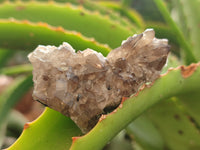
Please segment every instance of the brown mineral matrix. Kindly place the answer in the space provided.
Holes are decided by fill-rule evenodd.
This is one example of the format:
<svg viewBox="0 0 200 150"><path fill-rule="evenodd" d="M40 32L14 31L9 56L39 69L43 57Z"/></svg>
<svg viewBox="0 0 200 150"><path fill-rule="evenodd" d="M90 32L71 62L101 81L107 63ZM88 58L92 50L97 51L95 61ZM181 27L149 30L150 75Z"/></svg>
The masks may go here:
<svg viewBox="0 0 200 150"><path fill-rule="evenodd" d="M51 108L58 111L72 119L79 127L85 133L92 129L96 124L101 114L110 112L120 104L122 97L127 97L136 92L141 85L147 82L151 82L158 78L162 68L166 62L169 51L168 41L165 39L159 39L155 38L155 33L153 29L148 29L141 34L130 37L125 41L123 41L121 46L109 53L107 57L90 49L76 52L67 42L58 47L52 46L38 46L33 52L28 55L29 59L33 65L33 75L34 87L33 96L35 100L37 100Z"/></svg>

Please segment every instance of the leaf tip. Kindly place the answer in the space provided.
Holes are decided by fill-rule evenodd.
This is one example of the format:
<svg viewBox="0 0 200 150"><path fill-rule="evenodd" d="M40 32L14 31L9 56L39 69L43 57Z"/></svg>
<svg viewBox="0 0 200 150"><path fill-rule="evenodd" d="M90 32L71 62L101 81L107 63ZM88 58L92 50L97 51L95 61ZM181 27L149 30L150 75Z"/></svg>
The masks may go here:
<svg viewBox="0 0 200 150"><path fill-rule="evenodd" d="M25 130L30 127L30 123L25 123L24 127L24 131Z"/></svg>
<svg viewBox="0 0 200 150"><path fill-rule="evenodd" d="M72 137L72 143L73 143L78 139L81 137Z"/></svg>

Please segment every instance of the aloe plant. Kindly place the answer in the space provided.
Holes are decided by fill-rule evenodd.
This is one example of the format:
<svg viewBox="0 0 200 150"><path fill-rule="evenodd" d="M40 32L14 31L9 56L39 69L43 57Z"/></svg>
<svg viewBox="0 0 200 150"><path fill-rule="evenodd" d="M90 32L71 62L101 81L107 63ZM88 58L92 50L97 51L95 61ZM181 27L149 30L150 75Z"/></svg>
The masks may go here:
<svg viewBox="0 0 200 150"><path fill-rule="evenodd" d="M7 75L14 78L14 82L0 94L0 144L2 144L5 136L6 127L12 124L10 127L15 128L9 118L12 108L28 90L32 86L32 79L31 72L33 67L29 64L20 64L8 67L7 62L13 58L13 54L22 51L31 51L38 45L58 45L65 41L69 43L77 50L82 50L89 48L96 50L106 56L110 50L120 45L121 41L134 34L142 31L147 27L151 27L155 29L157 37L168 38L172 46L172 53L169 58L167 66L163 70L162 76L149 86L147 85L134 94L129 98L125 99L115 111L109 114L102 116L96 126L88 133L83 135L80 130L71 119L47 107L42 115L37 119L31 123L26 123L22 133L15 143L7 149L10 150L42 149L75 150L85 149L90 150L100 150L121 131L130 137L131 145L136 149L151 150L160 150L164 149L175 150L179 149L186 150L196 150L200 149L200 137L199 133L200 121L199 117L200 113L199 108L200 70L199 55L199 31L200 13L198 8L199 2L198 0L189 1L185 0L174 0L169 9L163 0L154 0L166 23L160 23L148 20L147 22L132 8L127 5L132 2L128 0L118 4L111 1L86 1L70 0L67 2L60 0L54 0L57 2L37 1L16 1L4 2L0 0L0 74ZM171 8L176 11L177 15L180 19L173 20L174 16L170 15ZM179 22L183 16L185 18L184 25ZM16 126L22 124L13 121ZM122 142L122 138L117 138L118 142ZM125 134L119 134L120 137Z"/></svg>

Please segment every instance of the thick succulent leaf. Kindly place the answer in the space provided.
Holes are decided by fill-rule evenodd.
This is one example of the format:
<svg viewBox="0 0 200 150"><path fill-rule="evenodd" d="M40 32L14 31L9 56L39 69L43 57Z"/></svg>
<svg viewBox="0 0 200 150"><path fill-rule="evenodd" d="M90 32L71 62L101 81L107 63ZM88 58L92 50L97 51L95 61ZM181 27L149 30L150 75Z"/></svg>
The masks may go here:
<svg viewBox="0 0 200 150"><path fill-rule="evenodd" d="M134 28L130 25L132 24L127 20L121 17L120 16L118 13L113 12L113 11L106 8L93 1L88 0L84 1L76 0L53 0L55 1L51 1L51 3L62 3L62 5L65 5L70 3L79 7L83 7L88 10L96 13L99 13L106 16L107 17L109 17L109 19L119 22L122 26L125 26L132 29L134 32ZM47 2L50 0L36 0L35 1ZM22 0L20 1L24 1L27 2L31 0ZM0 1L4 2L7 0L0 0ZM18 1L16 0L9 0L12 1Z"/></svg>
<svg viewBox="0 0 200 150"><path fill-rule="evenodd" d="M194 125L199 129L199 133L200 131L200 108L199 110L200 102L200 93L190 93L192 94L184 95L184 94L180 96L179 97L181 105L183 105L185 111L187 112L188 116L193 124Z"/></svg>
<svg viewBox="0 0 200 150"><path fill-rule="evenodd" d="M137 142L146 150L163 150L164 148L164 140L160 134L158 130L152 122L146 115L147 114L143 114L143 115L137 118L137 119L127 126L127 128L126 128L129 135L133 136L136 141Z"/></svg>
<svg viewBox="0 0 200 150"><path fill-rule="evenodd" d="M138 11L140 14L141 15L142 15L145 21L149 21L162 22L164 23L164 20L161 14L158 9L157 9L155 5L154 0L132 0L131 7Z"/></svg>
<svg viewBox="0 0 200 150"><path fill-rule="evenodd" d="M155 82L151 88L146 88L138 93L133 97L121 104L117 110L110 114L102 116L99 122L89 133L82 137L73 138L73 142L71 150L80 149L88 149L86 150L95 149L100 149L112 138L121 130L133 120L143 112L157 102L161 100L166 99L173 96L182 94L184 93L197 92L200 87L200 84L195 84L200 82L199 74L200 72L200 63L198 64L194 64L188 67L180 67L176 69L172 70L166 75L164 75L159 79ZM35 129L33 133L30 127L29 133L28 130L25 130L21 137L11 148L15 149L17 144L23 150L23 144L22 144L24 140L31 140L27 137L34 137L39 136L37 130L41 132L41 128L38 127L43 125L42 130L45 134L49 133L48 137L52 137L50 139L42 138L32 144L36 145L39 143L43 143L42 141L48 140L48 145L42 145L48 149L55 148L52 144L55 144L56 136L53 134L59 133L67 127L64 126L57 128L57 126L51 126L50 130L55 132L49 132L49 128L45 126L45 122L41 123L39 119L35 125L40 129ZM47 118L51 118L51 116L45 113L40 119L47 117ZM29 143L31 142L27 142L29 147L25 147L25 149L31 149L33 145ZM53 111L51 115L55 113L60 113ZM58 140L62 141L65 140L61 138ZM78 136L76 135L72 134L73 136ZM66 119L67 117L62 116ZM62 143L59 145L63 145Z"/></svg>
<svg viewBox="0 0 200 150"><path fill-rule="evenodd" d="M19 77L19 79L16 79L13 84L12 84L1 94L0 99L0 127L4 121L7 117L10 111L10 110L19 100L30 88L33 84L32 79L32 75L30 75L26 77Z"/></svg>
<svg viewBox="0 0 200 150"><path fill-rule="evenodd" d="M182 149L180 145L184 145L184 149L188 149L188 150L192 149L199 148L198 142L196 143L188 143L187 140L194 141L198 141L199 137L197 133L199 132L200 122L199 117L200 113L199 108L199 96L200 96L198 92L191 92L193 93L184 94L184 93L179 96L179 98L173 98L177 101L169 100L161 102L152 108L133 122L128 126L128 130L130 134L133 134L137 142L145 149L163 149L168 147L168 149ZM168 59L168 64L163 70L164 73L167 68L179 66L180 62L171 54ZM187 135L183 134L181 137L182 132L177 129L187 130L187 128L190 128L190 131L187 131ZM176 121L180 120L179 112L186 121ZM170 114L170 113L175 114L167 117L164 117ZM161 135L156 138L154 140L155 135ZM191 133L196 130L195 134ZM170 105L166 104L170 103ZM178 142L173 141L179 141Z"/></svg>
<svg viewBox="0 0 200 150"><path fill-rule="evenodd" d="M2 49L0 49L0 68L2 68L13 54L13 51Z"/></svg>
<svg viewBox="0 0 200 150"><path fill-rule="evenodd" d="M72 142L71 150L78 150L83 149L92 150L94 149L99 150L109 141L121 130L144 111L156 103L160 101L176 95L179 95L184 93L197 92L200 87L200 84L195 84L200 82L199 74L200 72L200 63L198 64L194 64L186 68L184 67L180 67L176 69L171 70L167 75L164 75L154 83L152 87L146 88L138 93L133 97L127 100L119 106L117 110L112 113L108 115L103 115L98 123L89 133L84 136L80 137L74 137ZM23 132L23 133L16 143L9 149L16 149L18 145L22 149L29 149L36 148L32 145L39 145L44 146L48 149L55 148L56 143L60 141L64 141L68 138L64 137L64 138L60 137L58 140L57 136L67 136L73 132L71 132L64 134L63 130L66 129L66 124L61 122L65 119L69 119L63 116L59 113L55 111L51 110L51 114L47 111L35 122L32 124L38 127L36 128L31 128L31 124L26 126L30 127ZM32 140L34 136L36 140L39 133L44 133L42 137L34 142ZM49 127L45 124L49 124L53 123L52 122L60 124L59 129L56 124ZM55 120L55 118L59 118L60 117L60 121ZM25 140L27 144L22 144ZM46 118L51 120L42 120ZM59 143L60 146L65 144ZM73 134L73 136L77 136L79 135ZM50 121L51 123L45 123ZM57 149L63 149L58 147ZM53 131L55 132L50 132L50 130ZM40 144L45 143L47 144Z"/></svg>
<svg viewBox="0 0 200 150"><path fill-rule="evenodd" d="M112 9L107 9L109 8L102 6L104 5L99 5L99 3L94 1L88 0L84 1L76 0L69 0L65 1L62 2L65 2L70 3L76 5L80 7L81 6L82 6L86 9L94 12L99 13L106 16L107 17L108 17L112 20L119 22L122 26L125 26L129 28L133 31L135 31L135 29L133 25L128 19L122 17L116 12L112 11ZM40 1L49 1L47 0L37 0ZM55 0L56 2L60 2L59 0Z"/></svg>
<svg viewBox="0 0 200 150"><path fill-rule="evenodd" d="M106 56L109 53L110 49L108 46L102 45L98 43L94 40L83 37L81 34L74 32L68 32L61 28L55 28L51 27L46 24L38 23L40 24L32 24L27 21L22 22L18 21L12 21L0 20L0 46L1 48L17 50L28 50L30 51L36 48L39 44L46 45L59 45L63 42L67 42L72 45L75 49L79 50L83 50L87 48L95 49L96 50Z"/></svg>
<svg viewBox="0 0 200 150"><path fill-rule="evenodd" d="M117 110L117 111L110 114L106 116L102 116L99 122L89 133L82 137L78 138L74 138L74 141L72 145L71 150L85 149L90 150L94 149L99 150L112 138L121 130L133 120L137 117L143 112L154 104L160 101L176 95L179 95L184 93L188 93L196 91L197 93L200 85L195 83L200 83L199 72L200 74L200 63L189 66L186 68L182 66L176 69L172 70L166 75L162 76L160 79L156 80L152 87L146 88L138 93L133 97L121 104Z"/></svg>
<svg viewBox="0 0 200 150"><path fill-rule="evenodd" d="M183 48L184 56L183 60L185 60L185 63L188 64L192 63L193 62L197 62L198 59L197 58L194 53L192 49L192 45L187 40L184 36L184 35L173 20L172 19L169 12L165 6L165 5L162 0L154 0L156 4L163 16L165 20L168 24L172 30L175 34L180 46Z"/></svg>
<svg viewBox="0 0 200 150"><path fill-rule="evenodd" d="M71 119L65 116L60 113L53 110L49 108L47 108L44 112L38 119L31 123L28 123L24 125L24 130L22 134L18 139L12 146L7 149L10 150L19 150L17 149L24 150L35 150L35 148L43 150L47 149L50 150L67 150L71 146L72 140L71 136L76 136L81 135L81 132L79 128L75 125Z"/></svg>
<svg viewBox="0 0 200 150"><path fill-rule="evenodd" d="M98 41L102 43L106 43L113 48L120 46L121 41L125 39L134 33L132 31L122 26L117 22L113 21L108 18L104 16L100 15L100 13L93 13L88 11L83 8L77 7L70 5L65 5L48 3L30 2L26 3L5 3L0 5L0 18L6 19L11 17L19 20L23 20L25 19L34 22L45 22L51 25L56 26L61 26L66 29L79 32L88 37L93 37Z"/></svg>
<svg viewBox="0 0 200 150"><path fill-rule="evenodd" d="M113 10L114 11L118 13L129 20L138 27L143 30L144 26L144 22L139 14L133 9L128 8L124 8L120 3L108 1L102 1L100 2L99 3L99 4L104 6L108 8Z"/></svg>
<svg viewBox="0 0 200 150"><path fill-rule="evenodd" d="M105 146L103 150L133 150L130 137L127 137L126 133L124 130L120 132L116 137L112 139L112 141L110 142Z"/></svg>
<svg viewBox="0 0 200 150"><path fill-rule="evenodd" d="M99 5L99 3L97 2L86 0L88 1L84 1L81 5L85 8L91 11L95 11L95 12L97 11L103 15L111 17L109 18L116 21L117 21L123 26L124 26L132 30L132 31L136 31L136 28L134 27L135 23L133 24L127 19L123 17L121 17L119 13L112 10L113 9L107 9L109 8L102 6L104 5ZM79 2L80 4L80 1Z"/></svg>
<svg viewBox="0 0 200 150"><path fill-rule="evenodd" d="M1 69L0 70L0 74L9 75L15 75L25 73L31 73L33 68L32 65L28 64L25 64L21 65L17 65L9 67L4 67Z"/></svg>
<svg viewBox="0 0 200 150"><path fill-rule="evenodd" d="M183 11L183 9L182 4L181 6L179 0L173 0L169 3L171 4L170 8L168 5L168 7L171 11L171 16L178 26L183 33L185 37L190 37L188 36L189 34L189 29L187 27L186 17Z"/></svg>
<svg viewBox="0 0 200 150"><path fill-rule="evenodd" d="M147 114L152 121L153 121L161 135L163 136L165 143L165 147L166 147L171 150L179 150L177 149L186 150L196 150L200 149L200 145L199 140L200 142L200 137L198 129L194 126L192 121L190 119L185 113L180 106L175 102L179 99L173 98L171 99L162 101L162 102L156 105L149 110Z"/></svg>
<svg viewBox="0 0 200 150"><path fill-rule="evenodd" d="M32 85L32 76L27 76L29 77L21 77L15 80L13 84L11 84L2 94L1 92L0 101L0 134L1 132L0 139L0 148L2 143L2 138L6 130L5 130L7 126L8 116L12 108L20 99L30 88Z"/></svg>
<svg viewBox="0 0 200 150"><path fill-rule="evenodd" d="M200 60L200 51L199 53L200 47L200 41L199 43L200 35L200 11L199 7L200 5L200 1L198 0L194 0L190 1L186 0L174 0L179 2L180 8L181 6L186 20L183 21L186 22L187 29L183 29L183 32L185 32L185 30L189 30L189 36L188 40L190 40L195 55L198 60Z"/></svg>
<svg viewBox="0 0 200 150"><path fill-rule="evenodd" d="M183 94L178 98L176 97L163 101L149 109L148 111L133 122L127 127L129 134L133 134L137 142L139 142L144 149L153 150L159 149L161 150L165 148L172 150L182 149L185 150L198 150L200 147L199 141L200 139L199 131L200 133L199 124L199 117L200 113L199 108L199 95L198 91L197 93L188 94L188 96Z"/></svg>

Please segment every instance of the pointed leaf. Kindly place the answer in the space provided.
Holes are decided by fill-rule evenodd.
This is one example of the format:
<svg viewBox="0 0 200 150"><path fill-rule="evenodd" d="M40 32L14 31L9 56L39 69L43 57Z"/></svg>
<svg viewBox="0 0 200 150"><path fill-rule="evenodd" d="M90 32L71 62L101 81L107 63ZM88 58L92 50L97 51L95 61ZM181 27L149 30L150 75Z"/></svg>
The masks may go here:
<svg viewBox="0 0 200 150"><path fill-rule="evenodd" d="M88 11L83 8L79 8L71 5L61 5L54 3L55 4L48 3L30 2L18 3L5 3L0 5L0 18L6 19L11 17L20 20L28 20L32 22L45 22L51 25L56 26L61 26L67 30L76 31L88 37L93 37L98 41L102 43L106 43L114 48L120 45L121 41L125 39L134 33L130 29L125 28L115 21L109 20L109 18L103 16L98 13L93 13Z"/></svg>

